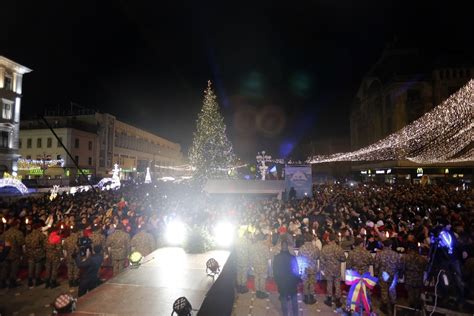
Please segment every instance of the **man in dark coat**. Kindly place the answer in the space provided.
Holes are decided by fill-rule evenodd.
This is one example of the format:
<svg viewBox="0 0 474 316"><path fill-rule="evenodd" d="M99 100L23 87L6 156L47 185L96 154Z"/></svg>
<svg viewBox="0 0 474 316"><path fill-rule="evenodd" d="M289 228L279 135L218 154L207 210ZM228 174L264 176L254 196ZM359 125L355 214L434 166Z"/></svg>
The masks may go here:
<svg viewBox="0 0 474 316"><path fill-rule="evenodd" d="M274 257L273 263L274 279L278 287L280 297L282 312L284 316L288 316L288 299L291 299L292 309L293 316L298 316L297 290L297 286L300 281L299 271L296 257L290 254L288 248L288 242L284 239L281 243L281 252Z"/></svg>
<svg viewBox="0 0 474 316"><path fill-rule="evenodd" d="M85 294L93 289L98 286L99 282L98 273L103 261L103 254L101 245L95 245L93 254L87 253L86 258L82 259L75 253L75 258L77 266L81 271L79 283L78 296L79 297Z"/></svg>

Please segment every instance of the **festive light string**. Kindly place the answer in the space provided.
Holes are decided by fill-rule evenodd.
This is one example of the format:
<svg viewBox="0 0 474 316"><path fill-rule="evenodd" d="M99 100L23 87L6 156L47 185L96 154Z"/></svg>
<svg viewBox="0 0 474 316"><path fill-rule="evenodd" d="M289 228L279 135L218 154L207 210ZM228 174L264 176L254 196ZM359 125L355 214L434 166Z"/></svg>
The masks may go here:
<svg viewBox="0 0 474 316"><path fill-rule="evenodd" d="M343 161L377 161L406 159L417 163L426 164L445 162L451 162L470 161L474 160L474 151L470 148L466 153L462 153L472 142L474 135L473 111L474 101L474 80L470 80L467 84L441 104L397 132L391 134L385 138L368 146L352 152L315 156L307 160L311 163L317 163Z"/></svg>
<svg viewBox="0 0 474 316"><path fill-rule="evenodd" d="M29 159L19 158L17 162L18 169L21 170L28 170L36 168L45 167L59 167L57 166L64 167L65 160L63 159L51 160L41 160Z"/></svg>

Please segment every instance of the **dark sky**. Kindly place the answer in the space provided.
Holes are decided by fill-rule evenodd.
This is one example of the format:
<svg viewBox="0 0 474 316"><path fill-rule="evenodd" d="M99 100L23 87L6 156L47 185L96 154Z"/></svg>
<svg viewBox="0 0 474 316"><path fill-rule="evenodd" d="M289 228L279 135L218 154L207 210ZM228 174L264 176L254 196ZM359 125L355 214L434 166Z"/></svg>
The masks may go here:
<svg viewBox="0 0 474 316"><path fill-rule="evenodd" d="M35 70L24 78L22 116L42 113L43 109L73 102L116 115L120 119L181 143L186 151L191 142L195 119L202 103L203 91L209 78L214 83L234 147L241 157L252 157L257 150L267 149L274 157L291 156L292 149L299 141L338 139L348 136L350 104L362 77L379 57L385 45L397 37L435 48L472 42L472 10L465 5L470 2L443 1L438 3L417 1L287 1L283 3L257 1L249 2L205 1L172 2L135 0L131 1L24 1L4 1L0 37L0 53Z"/></svg>

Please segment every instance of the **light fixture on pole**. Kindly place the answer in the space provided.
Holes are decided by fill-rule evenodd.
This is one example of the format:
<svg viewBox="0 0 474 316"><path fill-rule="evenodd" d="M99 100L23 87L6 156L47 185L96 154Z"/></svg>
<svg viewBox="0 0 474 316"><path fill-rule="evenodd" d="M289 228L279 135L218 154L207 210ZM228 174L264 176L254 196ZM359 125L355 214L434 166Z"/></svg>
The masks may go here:
<svg viewBox="0 0 474 316"><path fill-rule="evenodd" d="M268 169L268 166L266 166L266 162L270 162L272 157L268 155L267 156L265 151L261 151L263 152L257 154L256 158L258 167L260 171L261 175L263 181L265 181L267 169Z"/></svg>

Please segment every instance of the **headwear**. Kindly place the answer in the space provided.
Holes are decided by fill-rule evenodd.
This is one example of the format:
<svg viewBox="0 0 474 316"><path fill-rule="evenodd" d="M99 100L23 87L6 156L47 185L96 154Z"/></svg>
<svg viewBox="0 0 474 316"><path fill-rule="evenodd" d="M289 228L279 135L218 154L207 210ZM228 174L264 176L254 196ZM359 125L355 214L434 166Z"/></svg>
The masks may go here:
<svg viewBox="0 0 474 316"><path fill-rule="evenodd" d="M57 231L53 231L49 236L48 241L49 244L54 244L52 245L60 244L61 242L61 237L59 236Z"/></svg>
<svg viewBox="0 0 474 316"><path fill-rule="evenodd" d="M382 226L384 226L384 222L382 220L378 220L380 221L377 221L376 226L378 228Z"/></svg>
<svg viewBox="0 0 474 316"><path fill-rule="evenodd" d="M287 228L285 226L281 226L278 230L279 233L282 234L283 234L287 233Z"/></svg>

